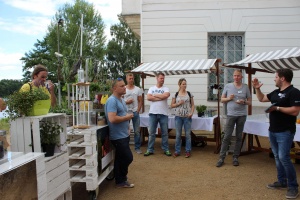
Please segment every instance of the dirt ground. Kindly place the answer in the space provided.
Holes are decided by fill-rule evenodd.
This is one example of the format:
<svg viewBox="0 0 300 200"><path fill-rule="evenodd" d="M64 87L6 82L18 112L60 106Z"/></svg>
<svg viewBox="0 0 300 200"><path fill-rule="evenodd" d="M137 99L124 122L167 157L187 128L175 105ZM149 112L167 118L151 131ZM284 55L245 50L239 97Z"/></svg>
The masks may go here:
<svg viewBox="0 0 300 200"><path fill-rule="evenodd" d="M192 155L189 159L182 156L175 158L165 156L160 147L160 139L157 137L155 145L155 154L148 157L133 152L134 160L129 169L129 182L134 183L136 187L128 189L117 189L114 182L106 180L100 184L99 189L98 199L110 200L128 199L133 200L137 199L158 200L162 199L166 200L199 199L228 199L232 200L239 199L256 199L263 200L285 199L286 190L271 190L266 188L267 184L276 181L276 170L274 161L266 152L262 152L240 156L240 166L236 167L232 166L232 155L228 155L225 160L225 164L220 168L214 167L218 159L218 154L214 154L214 143L210 143L205 147L193 147L192 151ZM85 188L85 184L77 184L72 187L73 199L78 200L88 199L88 194ZM169 139L170 151L174 152L174 144L175 140ZM268 147L267 137L260 140L264 147ZM299 172L300 168L300 164L294 164L298 173L298 182L300 183ZM142 152L146 151L147 145L143 145ZM184 153L184 146L182 150Z"/></svg>

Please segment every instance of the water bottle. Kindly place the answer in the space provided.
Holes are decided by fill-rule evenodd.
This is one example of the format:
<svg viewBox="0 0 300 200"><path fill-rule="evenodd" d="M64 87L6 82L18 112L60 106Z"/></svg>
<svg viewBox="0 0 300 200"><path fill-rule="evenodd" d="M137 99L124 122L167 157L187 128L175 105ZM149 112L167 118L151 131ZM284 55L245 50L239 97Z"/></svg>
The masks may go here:
<svg viewBox="0 0 300 200"><path fill-rule="evenodd" d="M79 70L78 68L78 75L77 73L78 77L78 83L84 83L84 70L80 68Z"/></svg>

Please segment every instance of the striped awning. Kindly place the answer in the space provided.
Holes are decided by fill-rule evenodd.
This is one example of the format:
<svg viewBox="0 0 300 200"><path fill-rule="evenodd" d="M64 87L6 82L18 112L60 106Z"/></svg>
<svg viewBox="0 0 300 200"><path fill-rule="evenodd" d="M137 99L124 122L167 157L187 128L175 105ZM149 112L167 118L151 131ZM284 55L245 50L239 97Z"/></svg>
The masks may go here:
<svg viewBox="0 0 300 200"><path fill-rule="evenodd" d="M283 68L288 68L292 70L300 70L300 48L298 47L293 47L295 48L266 52L262 53L252 54L248 56L244 59L240 61L233 63L227 64L225 65L229 67L232 66L239 66L251 63L256 63L262 68L268 71L274 72L278 69Z"/></svg>
<svg viewBox="0 0 300 200"><path fill-rule="evenodd" d="M132 70L132 72L145 72L157 74L161 72L165 74L166 75L174 75L191 74L210 73L210 72L215 70L215 66L214 66L217 59L204 59L200 60L189 60L167 61L156 62L144 63L140 65L140 66Z"/></svg>

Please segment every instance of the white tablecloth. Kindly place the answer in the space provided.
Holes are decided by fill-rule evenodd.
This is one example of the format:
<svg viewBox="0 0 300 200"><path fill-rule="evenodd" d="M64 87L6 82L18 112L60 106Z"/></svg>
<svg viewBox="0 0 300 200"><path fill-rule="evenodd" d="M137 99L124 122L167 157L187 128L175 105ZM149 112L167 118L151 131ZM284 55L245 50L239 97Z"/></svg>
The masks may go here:
<svg viewBox="0 0 300 200"><path fill-rule="evenodd" d="M267 119L265 118L266 119L255 120L251 119L249 120L247 119L245 124L244 126L244 130L243 132L250 134L267 137L269 136L268 134L269 123ZM296 133L294 139L294 141L300 141L300 126L298 123L296 126Z"/></svg>
<svg viewBox="0 0 300 200"><path fill-rule="evenodd" d="M217 116L211 117L198 117L197 115L193 115L192 120L191 130L200 130L213 131L213 124L214 118ZM140 127L149 127L149 114L147 113L144 113L140 114ZM174 115L170 115L169 117L168 115L168 128L171 129L175 129L175 117Z"/></svg>

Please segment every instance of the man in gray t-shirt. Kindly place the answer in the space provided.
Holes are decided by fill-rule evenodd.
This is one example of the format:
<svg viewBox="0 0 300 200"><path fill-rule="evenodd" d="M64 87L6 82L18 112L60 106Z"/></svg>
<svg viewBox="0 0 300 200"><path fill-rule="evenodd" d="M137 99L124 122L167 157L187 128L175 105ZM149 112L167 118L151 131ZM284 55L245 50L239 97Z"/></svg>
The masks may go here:
<svg viewBox="0 0 300 200"><path fill-rule="evenodd" d="M251 104L251 100L252 102L250 91L247 85L242 83L242 70L235 70L233 75L234 81L233 83L228 83L224 88L221 99L221 103L227 104L227 116L226 123L224 129L224 137L222 141L221 149L220 153L219 160L215 166L220 167L224 164L224 160L226 156L226 153L230 144L233 131L235 126L236 130L236 141L233 156L233 165L238 166L239 164L238 159L242 143L242 134L247 115L247 106Z"/></svg>

